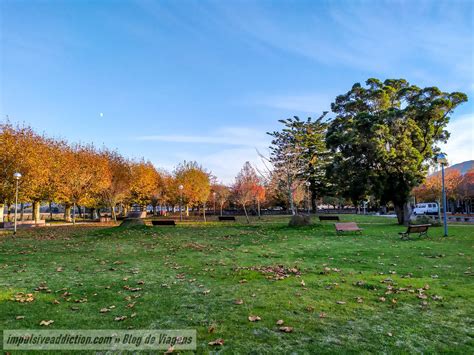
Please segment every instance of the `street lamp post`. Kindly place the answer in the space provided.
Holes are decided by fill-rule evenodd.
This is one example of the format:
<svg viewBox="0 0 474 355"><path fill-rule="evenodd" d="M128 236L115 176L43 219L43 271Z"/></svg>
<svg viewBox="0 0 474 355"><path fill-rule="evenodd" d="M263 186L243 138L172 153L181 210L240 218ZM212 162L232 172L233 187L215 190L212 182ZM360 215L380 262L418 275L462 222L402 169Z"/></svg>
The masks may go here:
<svg viewBox="0 0 474 355"><path fill-rule="evenodd" d="M441 165L442 175L442 189L443 209L443 213L444 233L444 237L448 236L447 215L447 204L445 186L445 179L444 168L446 164L447 166L447 159L445 154L441 153L437 156L437 160L440 165Z"/></svg>
<svg viewBox="0 0 474 355"><path fill-rule="evenodd" d="M311 185L311 182L310 181L306 181L305 186L306 184L307 190L307 212L309 215L310 211L310 206L311 202L310 199L310 194L309 189Z"/></svg>
<svg viewBox="0 0 474 355"><path fill-rule="evenodd" d="M183 191L182 193L184 187L183 185L179 185L179 187L178 187L180 191L180 220L181 222L183 218L182 215L182 195Z"/></svg>
<svg viewBox="0 0 474 355"><path fill-rule="evenodd" d="M17 211L18 199L19 181L21 177L21 174L17 172L13 174L13 176L16 181L15 200L15 204L14 223L14 235L16 235L17 229Z"/></svg>

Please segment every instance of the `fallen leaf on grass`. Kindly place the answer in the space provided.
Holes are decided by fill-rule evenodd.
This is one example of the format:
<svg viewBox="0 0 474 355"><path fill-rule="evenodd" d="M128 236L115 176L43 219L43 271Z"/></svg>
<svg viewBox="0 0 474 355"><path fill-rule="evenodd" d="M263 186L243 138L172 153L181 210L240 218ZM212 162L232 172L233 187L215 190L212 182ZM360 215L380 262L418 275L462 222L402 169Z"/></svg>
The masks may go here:
<svg viewBox="0 0 474 355"><path fill-rule="evenodd" d="M220 338L217 339L208 343L209 345L214 346L220 346L224 345L224 339Z"/></svg>
<svg viewBox="0 0 474 355"><path fill-rule="evenodd" d="M34 301L34 297L32 293L25 294L22 292L20 292L15 295L13 300L17 302L23 303L28 302L32 302Z"/></svg>
<svg viewBox="0 0 474 355"><path fill-rule="evenodd" d="M258 316L257 316L252 315L248 317L248 319L250 322L254 322L259 321L262 319Z"/></svg>
<svg viewBox="0 0 474 355"><path fill-rule="evenodd" d="M280 319L281 320L277 320L276 324L279 325L283 325L284 323L284 321Z"/></svg>
<svg viewBox="0 0 474 355"><path fill-rule="evenodd" d="M128 316L117 316L119 317L115 317L114 320L117 321L122 321L128 318L126 317Z"/></svg>
<svg viewBox="0 0 474 355"><path fill-rule="evenodd" d="M319 318L326 318L327 316L327 314L323 312L322 311L319 315Z"/></svg>
<svg viewBox="0 0 474 355"><path fill-rule="evenodd" d="M50 320L46 321L47 320L42 320L39 325L42 326L48 326L53 323L54 323L54 320Z"/></svg>
<svg viewBox="0 0 474 355"><path fill-rule="evenodd" d="M25 318L25 316L16 316L16 320L20 320Z"/></svg>
<svg viewBox="0 0 474 355"><path fill-rule="evenodd" d="M379 301L384 302L386 301L385 297L379 297Z"/></svg>
<svg viewBox="0 0 474 355"><path fill-rule="evenodd" d="M359 303L363 303L363 298L361 297L356 297L356 302Z"/></svg>
<svg viewBox="0 0 474 355"><path fill-rule="evenodd" d="M279 330L286 333L291 333L293 330L293 328L291 327L280 327Z"/></svg>
<svg viewBox="0 0 474 355"><path fill-rule="evenodd" d="M241 305L245 302L241 299L236 299L234 302L234 304L239 305Z"/></svg>
<svg viewBox="0 0 474 355"><path fill-rule="evenodd" d="M209 294L210 292L210 290L204 290L203 293L205 295Z"/></svg>
<svg viewBox="0 0 474 355"><path fill-rule="evenodd" d="M106 308L102 308L101 310L100 308L100 313L105 313L110 311L110 309Z"/></svg>
<svg viewBox="0 0 474 355"><path fill-rule="evenodd" d="M344 301L336 301L337 304L342 305L346 304L346 302Z"/></svg>
<svg viewBox="0 0 474 355"><path fill-rule="evenodd" d="M303 287L307 286L306 285L304 280L301 280L300 285Z"/></svg>

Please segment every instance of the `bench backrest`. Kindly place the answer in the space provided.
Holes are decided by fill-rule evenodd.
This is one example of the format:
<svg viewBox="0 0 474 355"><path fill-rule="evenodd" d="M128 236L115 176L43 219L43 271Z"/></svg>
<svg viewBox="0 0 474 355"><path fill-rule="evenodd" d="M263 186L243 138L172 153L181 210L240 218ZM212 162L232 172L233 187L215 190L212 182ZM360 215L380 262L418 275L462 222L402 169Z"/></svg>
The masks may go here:
<svg viewBox="0 0 474 355"><path fill-rule="evenodd" d="M321 221L326 220L335 220L339 221L339 219L340 221L339 216L319 216L319 220Z"/></svg>
<svg viewBox="0 0 474 355"><path fill-rule="evenodd" d="M335 224L336 230L341 231L352 231L361 230L355 222L347 222L345 223L337 223Z"/></svg>
<svg viewBox="0 0 474 355"><path fill-rule="evenodd" d="M153 220L152 223L152 225L174 225L176 224L174 220Z"/></svg>
<svg viewBox="0 0 474 355"><path fill-rule="evenodd" d="M423 225L412 225L408 226L408 233L417 233L426 232L431 225L427 224Z"/></svg>

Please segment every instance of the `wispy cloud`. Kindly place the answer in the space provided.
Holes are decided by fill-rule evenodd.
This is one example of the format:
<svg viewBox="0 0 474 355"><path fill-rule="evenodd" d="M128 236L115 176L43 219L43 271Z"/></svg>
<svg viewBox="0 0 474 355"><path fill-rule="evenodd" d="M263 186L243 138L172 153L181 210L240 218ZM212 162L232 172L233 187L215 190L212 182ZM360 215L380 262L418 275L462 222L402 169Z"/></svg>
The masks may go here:
<svg viewBox="0 0 474 355"><path fill-rule="evenodd" d="M447 144L441 145L441 149L448 155L449 164L454 164L469 160L474 160L474 114L470 114L462 115L457 118L452 120L448 125L447 129L451 134Z"/></svg>
<svg viewBox="0 0 474 355"><path fill-rule="evenodd" d="M244 127L223 127L216 130L210 135L178 135L174 134L162 135L148 135L136 137L136 140L143 141L155 141L192 144L226 145L255 147L264 147L268 146L270 140L263 129L261 130Z"/></svg>
<svg viewBox="0 0 474 355"><path fill-rule="evenodd" d="M317 113L323 113L321 112L330 110L330 105L334 97L328 94L310 93L305 94L270 95L261 96L257 95L254 99L250 100L252 104L260 105L268 107L296 112Z"/></svg>

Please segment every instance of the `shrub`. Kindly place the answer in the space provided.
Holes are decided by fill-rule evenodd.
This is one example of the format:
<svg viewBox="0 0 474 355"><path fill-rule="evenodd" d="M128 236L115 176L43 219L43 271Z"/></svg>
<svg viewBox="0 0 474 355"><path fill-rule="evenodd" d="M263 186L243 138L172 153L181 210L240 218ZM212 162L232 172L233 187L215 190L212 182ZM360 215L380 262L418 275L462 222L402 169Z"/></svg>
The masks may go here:
<svg viewBox="0 0 474 355"><path fill-rule="evenodd" d="M291 217L289 224L290 227L304 226L312 224L311 223L311 216L309 215L295 215Z"/></svg>

